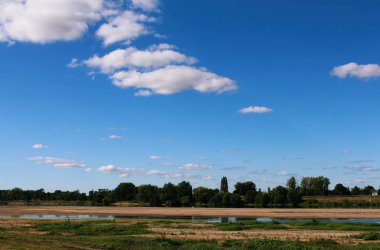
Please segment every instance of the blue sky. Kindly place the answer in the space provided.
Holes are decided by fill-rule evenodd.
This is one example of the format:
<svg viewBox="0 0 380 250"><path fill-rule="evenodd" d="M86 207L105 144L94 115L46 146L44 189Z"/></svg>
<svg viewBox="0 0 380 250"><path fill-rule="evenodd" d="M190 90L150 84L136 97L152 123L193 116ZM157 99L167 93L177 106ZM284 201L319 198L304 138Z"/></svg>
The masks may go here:
<svg viewBox="0 0 380 250"><path fill-rule="evenodd" d="M166 182L190 181L194 186L218 187L221 176L227 176L231 185L237 181L252 180L261 188L283 184L292 174L297 177L323 175L329 177L333 185L339 182L349 186L379 185L380 173L379 159L380 91L380 39L378 10L380 5L377 1L336 0L332 1L285 1L215 0L211 1L139 0L114 1L96 0L2 0L0 4L0 114L1 162L0 189L12 187L81 190L115 187L119 182L150 183L160 185Z"/></svg>

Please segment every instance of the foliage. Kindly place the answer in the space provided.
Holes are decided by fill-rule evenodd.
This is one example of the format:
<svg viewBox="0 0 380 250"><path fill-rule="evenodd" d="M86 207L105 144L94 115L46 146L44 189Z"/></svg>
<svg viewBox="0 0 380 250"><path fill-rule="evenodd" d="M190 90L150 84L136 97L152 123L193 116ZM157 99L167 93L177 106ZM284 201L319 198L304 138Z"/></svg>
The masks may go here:
<svg viewBox="0 0 380 250"><path fill-rule="evenodd" d="M227 177L223 176L221 180L220 191L222 192L226 192L227 194L228 190L228 184Z"/></svg>

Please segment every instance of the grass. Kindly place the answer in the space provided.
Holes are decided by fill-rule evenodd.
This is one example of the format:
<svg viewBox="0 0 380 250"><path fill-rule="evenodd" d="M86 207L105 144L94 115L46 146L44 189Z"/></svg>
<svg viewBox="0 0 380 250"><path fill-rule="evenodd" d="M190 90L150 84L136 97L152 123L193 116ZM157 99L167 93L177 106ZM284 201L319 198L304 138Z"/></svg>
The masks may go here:
<svg viewBox="0 0 380 250"><path fill-rule="evenodd" d="M178 222L174 220L148 220L118 220L84 221L42 221L38 222L30 220L28 224L20 220L19 224L13 222L11 227L1 232L0 228L0 249L107 249L122 250L126 249L137 250L143 249L170 250L174 249L185 250L211 250L215 249L238 250L246 250L250 249L261 250L270 250L274 249L285 250L314 250L323 249L342 250L361 249L365 250L374 249L380 249L380 245L370 240L380 240L380 234L376 226L374 230L356 235L355 239L370 241L365 244L353 245L340 244L332 239L316 239L304 242L293 239L285 240L261 239L228 239L228 233L225 238L216 240L204 239L184 239L164 237L154 234L149 229L158 225L163 229L170 228ZM255 229L262 229L266 230L275 229L285 230L289 229L304 229L341 230L345 228L360 227L357 230L374 229L373 224L361 226L361 223L320 222L314 221L292 222L287 225L280 224L274 221L270 222L244 221L232 223L207 224L208 229L217 229L227 231L237 231ZM187 222L188 227L195 229L198 224L193 225Z"/></svg>
<svg viewBox="0 0 380 250"><path fill-rule="evenodd" d="M270 230L277 229L286 229L286 226L274 221L270 222L247 221L242 221L240 222L227 222L217 223L213 224L216 229L226 231L240 231L244 230L261 229L266 229Z"/></svg>
<svg viewBox="0 0 380 250"><path fill-rule="evenodd" d="M312 220L308 221L295 221L287 222L291 229L299 229L322 230L326 230L347 231L380 231L380 224L374 223L369 223L347 222L327 222Z"/></svg>
<svg viewBox="0 0 380 250"><path fill-rule="evenodd" d="M39 231L44 231L53 234L67 233L81 235L115 234L130 235L142 234L149 233L148 226L144 223L139 222L131 224L120 224L113 221L93 221L77 222L73 222L69 220L66 220L62 222L38 222L33 225L34 228Z"/></svg>

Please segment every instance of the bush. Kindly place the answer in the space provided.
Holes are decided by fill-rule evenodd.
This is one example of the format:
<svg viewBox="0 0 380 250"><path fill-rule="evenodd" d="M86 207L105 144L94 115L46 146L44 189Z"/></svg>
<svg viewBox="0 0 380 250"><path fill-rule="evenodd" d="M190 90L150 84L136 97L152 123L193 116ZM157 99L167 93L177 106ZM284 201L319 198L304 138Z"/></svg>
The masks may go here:
<svg viewBox="0 0 380 250"><path fill-rule="evenodd" d="M366 232L368 233L363 233L355 236L355 238L366 240L370 241L371 240L380 240L380 233L376 232Z"/></svg>

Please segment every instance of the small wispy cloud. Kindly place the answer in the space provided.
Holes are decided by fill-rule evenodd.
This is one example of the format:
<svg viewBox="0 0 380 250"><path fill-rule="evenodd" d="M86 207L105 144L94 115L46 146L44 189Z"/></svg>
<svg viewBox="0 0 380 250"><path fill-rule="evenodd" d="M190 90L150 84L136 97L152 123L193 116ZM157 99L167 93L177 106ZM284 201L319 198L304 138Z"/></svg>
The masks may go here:
<svg viewBox="0 0 380 250"><path fill-rule="evenodd" d="M143 169L135 168L126 168L118 167L108 164L110 165L104 165L98 168L97 171L105 174L114 173L119 174L119 177L128 177L134 175L138 175L143 173Z"/></svg>
<svg viewBox="0 0 380 250"><path fill-rule="evenodd" d="M165 160L172 159L172 157L166 156L152 155L148 158L151 160Z"/></svg>
<svg viewBox="0 0 380 250"><path fill-rule="evenodd" d="M357 160L353 161L350 161L350 163L352 163L356 164L365 163L374 162L374 160Z"/></svg>
<svg viewBox="0 0 380 250"><path fill-rule="evenodd" d="M375 172L380 171L380 168L376 168L371 166L365 166L355 165L353 166L348 166L344 167L345 169L354 170L352 171L367 172Z"/></svg>
<svg viewBox="0 0 380 250"><path fill-rule="evenodd" d="M148 90L140 90L136 92L135 91L134 96L144 97L148 97L153 95L154 93L152 91Z"/></svg>
<svg viewBox="0 0 380 250"><path fill-rule="evenodd" d="M348 155L352 153L352 151L347 149L343 149L345 150L341 150L340 153L342 155Z"/></svg>
<svg viewBox="0 0 380 250"><path fill-rule="evenodd" d="M41 144L35 144L31 147L34 149L43 149L48 148L48 146Z"/></svg>
<svg viewBox="0 0 380 250"><path fill-rule="evenodd" d="M52 165L55 167L64 169L68 169L79 168L88 169L88 166L82 162L78 162L73 160L69 160L61 158L51 157L44 157L38 156L36 157L28 157L27 159L31 161L33 161L39 164L43 164Z"/></svg>
<svg viewBox="0 0 380 250"><path fill-rule="evenodd" d="M204 176L202 176L202 180L212 181L216 179L212 176L206 175Z"/></svg>
<svg viewBox="0 0 380 250"><path fill-rule="evenodd" d="M191 164L186 164L182 166L179 167L179 169L184 170L208 170L212 169L212 167L208 165L193 164L189 163Z"/></svg>
<svg viewBox="0 0 380 250"><path fill-rule="evenodd" d="M266 174L268 171L264 169L259 169L257 170L253 170L249 172L252 174L259 175Z"/></svg>
<svg viewBox="0 0 380 250"><path fill-rule="evenodd" d="M292 176L296 176L298 175L294 173L290 173L286 171L279 171L281 172L277 172L276 175L277 176L283 176L283 177L287 176L288 177Z"/></svg>
<svg viewBox="0 0 380 250"><path fill-rule="evenodd" d="M289 161L294 160L301 160L305 158L301 157L296 157L285 156L284 155L283 160Z"/></svg>
<svg viewBox="0 0 380 250"><path fill-rule="evenodd" d="M118 140L123 138L123 136L115 134L113 134L109 136L108 139L113 140Z"/></svg>
<svg viewBox="0 0 380 250"><path fill-rule="evenodd" d="M239 170L243 170L247 168L243 166L232 166L230 167L224 167L218 168L218 170L231 171Z"/></svg>
<svg viewBox="0 0 380 250"><path fill-rule="evenodd" d="M79 59L73 58L70 63L66 65L67 67L72 68L76 68L80 66L82 64L77 60Z"/></svg>
<svg viewBox="0 0 380 250"><path fill-rule="evenodd" d="M243 149L241 148L224 148L220 150L222 153L233 153L243 151Z"/></svg>
<svg viewBox="0 0 380 250"><path fill-rule="evenodd" d="M239 113L244 114L260 114L269 113L273 112L273 109L261 106L248 106L250 107L246 107L239 110Z"/></svg>

